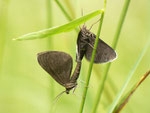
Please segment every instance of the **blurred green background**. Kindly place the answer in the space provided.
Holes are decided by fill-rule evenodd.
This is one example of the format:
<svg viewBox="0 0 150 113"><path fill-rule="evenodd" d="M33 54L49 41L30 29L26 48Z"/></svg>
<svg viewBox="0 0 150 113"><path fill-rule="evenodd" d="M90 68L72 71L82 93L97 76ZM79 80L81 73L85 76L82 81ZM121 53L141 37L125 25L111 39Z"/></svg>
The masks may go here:
<svg viewBox="0 0 150 113"><path fill-rule="evenodd" d="M28 33L36 31L53 26L61 25L67 23L68 21L65 17L60 9L57 5L54 0L50 0L50 5L48 0L0 0L0 113L52 113L51 108L57 113L78 113L83 91L85 84L79 80L85 81L89 63L84 59L78 84L79 84L75 92L75 96L72 92L68 95L64 93L56 103L54 99L64 88L54 81L39 65L36 58L36 54L42 51L51 50L63 51L68 53L73 57L74 65L76 64L75 59L76 45L77 33L74 31L59 34L49 38L43 39L23 41L13 41L12 39ZM144 46L150 37L150 19L149 10L150 12L149 0L132 0L130 4L123 28L121 32L120 39L117 48L118 59L113 62L110 70L108 80L106 84L102 99L97 112L101 111L103 113L109 108L126 79ZM104 41L111 45L124 1L125 0L108 0L101 36ZM123 110L122 113L150 113L149 103L150 101L149 94L150 96L150 77L145 81L135 93L130 100L127 105ZM95 10L103 8L103 0L60 0L67 11L73 18L81 17L81 9L83 9L83 13L84 15ZM99 64L94 66L89 87L87 98L84 111L86 113L90 113L99 83L101 82L101 76L106 65L107 64ZM148 49L136 71L126 91L127 92L132 86L146 71L150 69L150 49ZM99 16L98 16L85 23L88 28L95 22L98 20ZM98 23L90 30L96 34L98 25Z"/></svg>

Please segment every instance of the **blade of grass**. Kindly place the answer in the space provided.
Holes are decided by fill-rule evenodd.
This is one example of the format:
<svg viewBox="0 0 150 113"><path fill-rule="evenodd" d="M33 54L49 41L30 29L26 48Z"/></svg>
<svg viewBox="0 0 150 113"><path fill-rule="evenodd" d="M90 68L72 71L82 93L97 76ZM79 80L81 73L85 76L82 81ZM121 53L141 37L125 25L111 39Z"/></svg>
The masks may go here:
<svg viewBox="0 0 150 113"><path fill-rule="evenodd" d="M128 10L130 0L126 0L123 7L120 17L118 25L116 31L116 35L115 33L114 39L112 44L112 48L116 49L116 48L119 38L120 33L123 25L124 21L127 11L127 8ZM99 86L97 95L96 96L95 102L92 110L92 113L96 113L97 107L99 102L100 102L104 87L108 74L111 64L112 63L108 63L106 66L105 70L104 71L104 76L102 80L102 82Z"/></svg>
<svg viewBox="0 0 150 113"><path fill-rule="evenodd" d="M72 21L66 24L59 26L47 29L42 30L37 32L33 32L19 37L20 38L13 39L16 40L26 40L39 39L49 37L53 35L59 34L60 33L69 31L75 28L79 25L96 16L100 14L101 14L102 11L100 10L96 10L98 11L95 11L91 13L79 18Z"/></svg>
<svg viewBox="0 0 150 113"><path fill-rule="evenodd" d="M125 106L129 100L130 98L136 90L141 84L142 83L143 83L146 78L147 78L150 73L150 70L146 72L142 77L131 89L122 99L116 106L113 112L114 113L118 113L124 108L122 107L126 107Z"/></svg>
<svg viewBox="0 0 150 113"><path fill-rule="evenodd" d="M111 107L109 111L109 113L113 113L112 112L118 103L124 91L127 86L133 75L136 70L136 68L137 68L145 53L150 44L150 38L147 43L143 49L138 59L133 67L133 68L129 74L128 75L127 79L124 84L122 88L121 89L121 90L114 101L113 102Z"/></svg>
<svg viewBox="0 0 150 113"><path fill-rule="evenodd" d="M100 33L102 26L104 15L104 11L102 11L101 18L101 20L99 24L98 32L97 33L95 42L94 47L92 54L92 56L88 71L86 82L86 86L89 86L89 83L92 70L94 59L96 51L97 45L98 45L98 41L100 34ZM83 112L84 104L85 106L85 101L87 93L87 89L88 91L87 87L85 87L83 92L83 96L81 102L80 110L79 113L82 113Z"/></svg>

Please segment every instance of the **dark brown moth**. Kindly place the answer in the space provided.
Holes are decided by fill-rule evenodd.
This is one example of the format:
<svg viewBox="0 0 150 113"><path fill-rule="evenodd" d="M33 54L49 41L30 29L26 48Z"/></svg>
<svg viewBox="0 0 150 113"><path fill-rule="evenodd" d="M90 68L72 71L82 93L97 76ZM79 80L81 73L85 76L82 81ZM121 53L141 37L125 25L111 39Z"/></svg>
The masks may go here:
<svg viewBox="0 0 150 113"><path fill-rule="evenodd" d="M96 37L96 35L88 30L84 24L80 31L78 35L77 41L77 45L76 60L77 62L82 61L84 54L86 58L89 62L91 60L92 54L93 49ZM102 40L100 38L98 41L98 45L96 51L94 62L95 63L104 63L109 62L115 59L117 56L116 52L108 45Z"/></svg>
<svg viewBox="0 0 150 113"><path fill-rule="evenodd" d="M63 52L57 51L46 51L44 52L38 53L37 57L38 61L42 68L52 76L58 83L66 88L67 89L63 92L67 92L65 93L69 94L69 91L77 86L77 80L79 76L81 66L81 62L77 62L77 64L74 72L72 76L71 75L73 63L72 57L68 54Z"/></svg>

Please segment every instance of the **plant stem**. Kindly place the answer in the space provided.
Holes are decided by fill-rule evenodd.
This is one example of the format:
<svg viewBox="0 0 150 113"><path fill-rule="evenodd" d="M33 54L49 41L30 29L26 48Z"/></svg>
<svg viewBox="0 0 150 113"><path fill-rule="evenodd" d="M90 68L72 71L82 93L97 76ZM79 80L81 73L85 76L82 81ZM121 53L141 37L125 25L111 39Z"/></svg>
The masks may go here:
<svg viewBox="0 0 150 113"><path fill-rule="evenodd" d="M126 16L127 12L129 6L130 0L125 0L125 2L121 13L119 21L116 32L114 38L112 45L112 48L115 49L116 49L117 44L119 40L120 33L122 29L123 24Z"/></svg>
<svg viewBox="0 0 150 113"><path fill-rule="evenodd" d="M124 6L121 14L120 17L116 32L115 37L114 35L114 40L112 44L112 48L116 49L117 44L119 39L119 37L123 24L127 11L129 4L130 0L126 0L124 4ZM108 63L106 66L104 73L104 78L103 76L102 82L99 86L97 96L96 94L96 98L93 109L92 108L92 113L96 113L97 107L98 107L98 103L100 102L104 87L108 74L111 64L112 63Z"/></svg>
<svg viewBox="0 0 150 113"><path fill-rule="evenodd" d="M104 78L103 76L102 82L99 86L98 90L95 101L92 111L92 113L96 113L97 108L99 103L101 99L102 94L104 87L105 83L108 73L111 63L109 63L109 65L108 63L104 73Z"/></svg>
<svg viewBox="0 0 150 113"><path fill-rule="evenodd" d="M89 86L89 83L91 75L93 64L96 51L96 49L97 47L100 34L100 33L102 26L104 15L104 11L102 11L101 18L101 20L99 24L98 32L97 33L95 42L94 47L92 54L92 56L88 71L86 82L86 86ZM87 89L88 91L87 87L85 87L83 92L83 96L81 101L80 112L78 113L82 113L83 112L84 104L85 106L85 101L87 93Z"/></svg>

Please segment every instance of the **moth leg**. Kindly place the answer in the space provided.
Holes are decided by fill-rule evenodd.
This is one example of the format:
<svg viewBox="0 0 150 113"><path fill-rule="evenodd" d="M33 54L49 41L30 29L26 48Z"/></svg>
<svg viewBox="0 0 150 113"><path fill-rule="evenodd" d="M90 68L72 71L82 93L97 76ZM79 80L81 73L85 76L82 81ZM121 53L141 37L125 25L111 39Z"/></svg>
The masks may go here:
<svg viewBox="0 0 150 113"><path fill-rule="evenodd" d="M86 82L82 80L79 80L80 82L86 84Z"/></svg>
<svg viewBox="0 0 150 113"><path fill-rule="evenodd" d="M90 47L94 49L94 47L89 43L83 39L81 39L84 43L88 44Z"/></svg>
<svg viewBox="0 0 150 113"><path fill-rule="evenodd" d="M94 49L93 44L92 46L89 42L88 44L89 46Z"/></svg>
<svg viewBox="0 0 150 113"><path fill-rule="evenodd" d="M77 84L73 89L73 95L77 87Z"/></svg>
<svg viewBox="0 0 150 113"><path fill-rule="evenodd" d="M90 26L89 31L92 29L93 25L94 25L100 21L101 19L101 18L97 20L99 21L97 21L91 25L91 28Z"/></svg>
<svg viewBox="0 0 150 113"><path fill-rule="evenodd" d="M74 93L74 94L77 98L82 99L82 95Z"/></svg>
<svg viewBox="0 0 150 113"><path fill-rule="evenodd" d="M89 86L84 85L86 84L86 82L82 80L79 80L80 82L84 84L83 87L85 87L89 88Z"/></svg>
<svg viewBox="0 0 150 113"><path fill-rule="evenodd" d="M61 95L65 93L67 91L62 91L61 93L56 96L53 102L54 103L56 103L61 96Z"/></svg>

